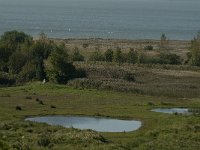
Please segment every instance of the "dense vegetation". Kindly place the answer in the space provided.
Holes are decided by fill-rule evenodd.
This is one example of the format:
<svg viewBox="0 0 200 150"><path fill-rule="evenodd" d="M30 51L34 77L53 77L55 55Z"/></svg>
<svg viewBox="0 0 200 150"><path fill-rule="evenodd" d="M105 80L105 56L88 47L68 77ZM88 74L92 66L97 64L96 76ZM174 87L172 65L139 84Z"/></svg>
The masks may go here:
<svg viewBox="0 0 200 150"><path fill-rule="evenodd" d="M35 40L29 35L22 32L14 31L10 31L3 34L0 40L0 85L21 85L14 87L0 87L0 149L6 150L7 149L26 150L45 149L63 150L68 149L88 149L92 150L100 149L153 150L157 149L170 150L189 150L200 149L200 127L199 123L200 97L200 33L191 42L187 59L184 60L182 56L170 52L169 42L165 34L162 35L157 48L149 44L145 45L142 49L130 48L125 52L120 47L110 48L103 52L97 48L90 53L84 53L78 47L68 48L67 43L49 39L43 34L40 35L39 39ZM34 123L23 120L28 116L42 116L45 115L80 115L117 118L126 119L136 119L142 121L142 126L138 131L119 133L100 133L89 130L80 130L72 128L55 127L44 124ZM171 114L171 115L158 113L149 111L153 108L161 108L179 107L190 108L192 115ZM90 45L84 43L83 48L87 51ZM50 82L42 85L41 83L44 79ZM155 52L155 55L149 55Z"/></svg>
<svg viewBox="0 0 200 150"><path fill-rule="evenodd" d="M32 83L24 86L1 88L0 93L0 148L4 149L27 150L45 149L62 150L70 149L75 150L85 149L94 150L109 150L113 149L138 150L160 149L165 150L192 150L200 148L200 124L199 126L200 118L198 115L190 115L172 114L172 115L153 112L149 111L153 108L160 107L164 108L173 107L185 107L199 109L200 103L199 99L181 99L160 97L142 96L138 96L134 94L128 94L124 93L82 89L74 89L65 85L49 84ZM117 118L126 119L136 119L142 121L142 126L138 131L123 133L99 133L89 130L80 130L71 128L55 127L44 124L34 123L23 121L28 116L42 116L45 115L80 115Z"/></svg>
<svg viewBox="0 0 200 150"><path fill-rule="evenodd" d="M0 84L3 85L21 84L30 81L37 80L41 80L45 79L52 82L65 84L71 79L79 77L85 77L86 75L83 70L78 70L74 67L73 62L78 61L87 61L87 60L79 51L77 47L71 50L66 47L64 43L57 42L50 40L43 34L41 34L38 40L34 40L31 36L26 34L22 32L14 31L10 31L5 33L1 36L0 43ZM139 51L131 48L128 53L124 53L118 46L115 50L109 49L103 53L97 48L89 57L89 61L96 62L98 61L113 62L121 66L123 63L136 64L163 64L180 65L185 63L190 64L196 66L200 66L200 40L199 35L191 41L191 46L190 51L187 55L189 59L184 63L182 58L176 54L168 52L168 42L165 34L162 34L160 42L160 50L158 54L154 56L145 55L145 51L152 51L153 47L150 45L145 46L143 51ZM87 48L86 46L83 47Z"/></svg>
<svg viewBox="0 0 200 150"><path fill-rule="evenodd" d="M72 56L72 57L69 56L67 48L62 44L57 44L50 40L43 34L41 34L39 40L34 41L32 37L22 32L11 31L5 33L0 40L0 84L7 84L9 85L14 83L19 84L30 81L35 80L40 80L46 79L53 82L58 83L65 83L69 80L80 76L79 71L72 65L72 60L84 60L76 50Z"/></svg>

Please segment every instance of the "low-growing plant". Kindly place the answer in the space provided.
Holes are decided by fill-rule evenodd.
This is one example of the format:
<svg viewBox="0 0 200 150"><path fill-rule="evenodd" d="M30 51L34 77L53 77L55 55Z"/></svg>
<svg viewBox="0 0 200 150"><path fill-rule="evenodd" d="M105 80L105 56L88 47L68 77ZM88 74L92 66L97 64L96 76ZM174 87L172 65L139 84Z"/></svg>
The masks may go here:
<svg viewBox="0 0 200 150"><path fill-rule="evenodd" d="M148 45L144 47L144 50L152 51L154 47L152 45Z"/></svg>
<svg viewBox="0 0 200 150"><path fill-rule="evenodd" d="M49 106L52 108L56 108L57 107L53 105Z"/></svg>
<svg viewBox="0 0 200 150"><path fill-rule="evenodd" d="M39 104L44 105L43 101L41 100L39 100Z"/></svg>
<svg viewBox="0 0 200 150"><path fill-rule="evenodd" d="M24 98L28 99L32 99L32 97L31 96L27 96Z"/></svg>
<svg viewBox="0 0 200 150"><path fill-rule="evenodd" d="M20 106L16 106L15 109L21 111L22 109L22 107Z"/></svg>
<svg viewBox="0 0 200 150"><path fill-rule="evenodd" d="M136 81L135 76L133 73L126 73L123 78L125 80L131 82L135 82Z"/></svg>

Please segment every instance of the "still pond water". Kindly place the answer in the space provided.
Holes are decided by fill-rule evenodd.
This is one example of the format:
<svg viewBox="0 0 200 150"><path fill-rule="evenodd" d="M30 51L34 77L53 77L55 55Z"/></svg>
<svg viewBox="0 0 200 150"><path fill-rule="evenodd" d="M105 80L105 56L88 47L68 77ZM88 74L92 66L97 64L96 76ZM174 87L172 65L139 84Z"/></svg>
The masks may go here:
<svg viewBox="0 0 200 150"><path fill-rule="evenodd" d="M72 128L85 129L90 129L101 132L128 132L136 130L140 128L141 127L141 123L140 121L130 120L125 120L111 119L105 118L87 117L69 116L47 116L43 117L36 117L28 118L25 120L30 121L42 123L46 123L50 125L59 125L67 128L74 127Z"/></svg>
<svg viewBox="0 0 200 150"><path fill-rule="evenodd" d="M189 110L186 108L155 108L157 109L152 109L152 111L156 112L165 113L172 114L176 113L181 114L189 114Z"/></svg>

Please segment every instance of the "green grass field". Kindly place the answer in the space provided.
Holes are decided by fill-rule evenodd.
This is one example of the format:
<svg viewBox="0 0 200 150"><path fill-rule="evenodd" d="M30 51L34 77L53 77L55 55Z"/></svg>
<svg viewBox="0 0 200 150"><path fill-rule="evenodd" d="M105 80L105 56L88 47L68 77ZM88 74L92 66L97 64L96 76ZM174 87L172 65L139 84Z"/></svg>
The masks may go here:
<svg viewBox="0 0 200 150"><path fill-rule="evenodd" d="M189 99L146 96L128 93L90 89L76 89L63 85L57 85L48 83L43 85L38 82L22 86L14 87L0 88L0 148L5 149L56 149L58 150L65 149L132 149L151 150L158 149L168 149L193 150L200 149L200 117L197 115L172 115L153 112L149 111L153 108L167 107L177 107L200 108L200 98L187 98ZM55 127L44 124L27 122L23 120L28 116L59 115L75 115L98 116L126 119L134 119L142 121L142 127L136 131L124 133L99 133L89 130L67 129L60 127ZM23 110L16 110L16 106L20 106ZM36 99L38 99L44 103L42 106ZM51 105L55 106L57 108L51 108Z"/></svg>

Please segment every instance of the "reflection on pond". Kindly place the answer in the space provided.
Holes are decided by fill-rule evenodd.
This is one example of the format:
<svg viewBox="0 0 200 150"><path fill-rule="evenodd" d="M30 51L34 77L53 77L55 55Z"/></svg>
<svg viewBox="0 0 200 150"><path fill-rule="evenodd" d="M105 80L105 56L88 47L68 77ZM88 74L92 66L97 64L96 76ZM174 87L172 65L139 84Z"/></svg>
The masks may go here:
<svg viewBox="0 0 200 150"><path fill-rule="evenodd" d="M72 128L85 129L90 129L101 132L127 132L136 130L140 128L141 127L141 123L140 121L130 120L125 120L111 119L105 118L87 117L68 116L48 116L44 117L34 117L25 119L28 121L31 121L43 123L46 123L50 125L59 125L67 128L74 127Z"/></svg>
<svg viewBox="0 0 200 150"><path fill-rule="evenodd" d="M172 114L176 113L181 114L189 114L189 109L185 108L155 108L157 109L153 109L150 111L165 113Z"/></svg>

